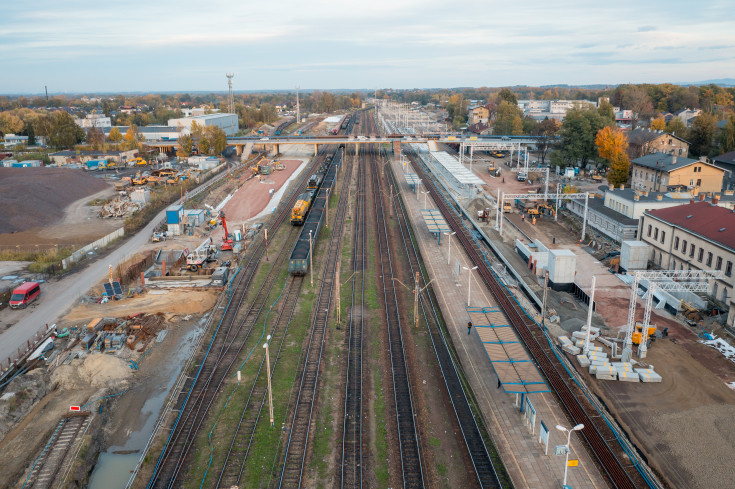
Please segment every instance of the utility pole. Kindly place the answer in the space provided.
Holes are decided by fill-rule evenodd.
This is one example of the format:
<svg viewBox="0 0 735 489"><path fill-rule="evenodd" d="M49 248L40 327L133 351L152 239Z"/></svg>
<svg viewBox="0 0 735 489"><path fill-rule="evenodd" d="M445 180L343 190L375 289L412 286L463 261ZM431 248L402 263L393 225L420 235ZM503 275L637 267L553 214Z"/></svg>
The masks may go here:
<svg viewBox="0 0 735 489"><path fill-rule="evenodd" d="M594 298L596 277L593 274L592 281L590 297L588 310L587 325L587 331L586 331L583 349L583 353L585 354L589 351L590 345L591 325L592 315L594 304Z"/></svg>
<svg viewBox="0 0 735 489"><path fill-rule="evenodd" d="M418 307L419 285L419 272L416 272L415 275L414 301L414 312L415 328L418 328L419 321L418 312Z"/></svg>
<svg viewBox="0 0 735 489"><path fill-rule="evenodd" d="M299 91L299 87L297 85L296 90L296 100L297 124L301 123L300 112Z"/></svg>
<svg viewBox="0 0 735 489"><path fill-rule="evenodd" d="M545 319L547 300L548 284L549 274L548 270L545 270L544 287L542 305L542 322L541 320L542 327L545 327Z"/></svg>
<svg viewBox="0 0 735 489"><path fill-rule="evenodd" d="M309 234L309 250L310 272L310 277L311 287L313 287L313 261L312 257L313 253L312 248L312 232L310 229Z"/></svg>
<svg viewBox="0 0 735 489"><path fill-rule="evenodd" d="M267 372L266 370L268 393L269 412L270 418L270 423L272 427L274 424L274 415L272 395L271 376L269 356L269 343L268 343L271 339L271 335L267 335L267 342L263 346L266 352L266 364Z"/></svg>

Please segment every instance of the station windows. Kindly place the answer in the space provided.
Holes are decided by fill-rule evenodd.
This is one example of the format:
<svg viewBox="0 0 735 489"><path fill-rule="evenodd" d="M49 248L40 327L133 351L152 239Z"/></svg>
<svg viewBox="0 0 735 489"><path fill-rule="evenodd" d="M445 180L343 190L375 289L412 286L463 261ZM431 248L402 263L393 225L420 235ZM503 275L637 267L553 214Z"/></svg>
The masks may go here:
<svg viewBox="0 0 735 489"><path fill-rule="evenodd" d="M695 253L696 246L693 242L691 245L690 243L690 250L689 255L692 259L694 257Z"/></svg>
<svg viewBox="0 0 735 489"><path fill-rule="evenodd" d="M652 225L648 225L648 227L647 236L650 237L652 233Z"/></svg>
<svg viewBox="0 0 735 489"><path fill-rule="evenodd" d="M687 242L686 240L682 240L682 246L681 250L682 254L686 255L687 246Z"/></svg>
<svg viewBox="0 0 735 489"><path fill-rule="evenodd" d="M725 269L725 275L729 277L730 276L732 276L732 262L728 260Z"/></svg>
<svg viewBox="0 0 735 489"><path fill-rule="evenodd" d="M711 267L712 265L713 254L712 252L708 252L707 256L706 265L707 267Z"/></svg>
<svg viewBox="0 0 735 489"><path fill-rule="evenodd" d="M679 249L679 237L675 237L674 240L674 249L677 250Z"/></svg>
<svg viewBox="0 0 735 489"><path fill-rule="evenodd" d="M722 257L717 256L716 264L715 269L717 270L721 270L722 268Z"/></svg>
<svg viewBox="0 0 735 489"><path fill-rule="evenodd" d="M663 244L665 241L665 235L666 235L665 231L662 231L661 233L661 237L660 242Z"/></svg>
<svg viewBox="0 0 735 489"><path fill-rule="evenodd" d="M654 233L653 239L656 240L658 240L659 230L658 228L655 228Z"/></svg>
<svg viewBox="0 0 735 489"><path fill-rule="evenodd" d="M698 258L697 258L700 263L703 261L704 255L704 250L701 248L699 248Z"/></svg>

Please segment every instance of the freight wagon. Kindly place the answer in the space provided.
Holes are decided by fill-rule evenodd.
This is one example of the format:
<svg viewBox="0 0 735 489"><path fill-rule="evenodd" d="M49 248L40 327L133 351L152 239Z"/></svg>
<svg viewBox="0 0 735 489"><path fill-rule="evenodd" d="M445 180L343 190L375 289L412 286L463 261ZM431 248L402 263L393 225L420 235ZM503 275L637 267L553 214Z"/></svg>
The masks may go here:
<svg viewBox="0 0 735 489"><path fill-rule="evenodd" d="M317 190L310 190L299 195L291 213L291 225L301 225L303 224L311 206L313 200Z"/></svg>

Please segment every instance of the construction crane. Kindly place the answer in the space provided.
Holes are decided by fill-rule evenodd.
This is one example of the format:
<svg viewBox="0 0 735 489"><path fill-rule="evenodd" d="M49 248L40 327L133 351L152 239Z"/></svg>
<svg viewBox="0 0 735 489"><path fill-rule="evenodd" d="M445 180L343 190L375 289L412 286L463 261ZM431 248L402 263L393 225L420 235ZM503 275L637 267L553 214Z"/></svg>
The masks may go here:
<svg viewBox="0 0 735 489"><path fill-rule="evenodd" d="M208 238L203 242L192 252L186 254L187 267L192 271L196 271L207 263L215 260L216 251L214 245L213 247L211 238Z"/></svg>
<svg viewBox="0 0 735 489"><path fill-rule="evenodd" d="M626 326L626 334L624 342L623 361L627 361L625 356L631 356L634 337L634 333L637 333L635 323L635 311L638 287L642 279L648 281L648 289L639 344L639 358L646 358L647 344L649 334L651 313L654 291L659 290L669 292L683 291L696 292L709 292L710 288L709 280L724 278L723 272L718 270L652 270L650 271L636 271L633 275L634 279L629 308L628 322Z"/></svg>

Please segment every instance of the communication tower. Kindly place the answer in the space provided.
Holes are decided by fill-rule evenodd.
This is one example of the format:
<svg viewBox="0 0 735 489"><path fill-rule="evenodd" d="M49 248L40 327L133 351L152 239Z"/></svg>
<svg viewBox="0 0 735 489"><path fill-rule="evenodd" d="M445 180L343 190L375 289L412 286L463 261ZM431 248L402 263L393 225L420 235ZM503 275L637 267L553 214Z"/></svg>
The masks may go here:
<svg viewBox="0 0 735 489"><path fill-rule="evenodd" d="M230 113L234 113L234 101L232 87L232 79L235 75L232 73L227 73L226 75L228 79L229 92L228 97L228 112Z"/></svg>

